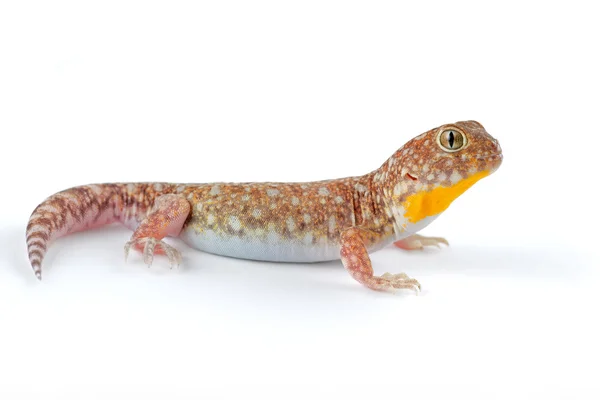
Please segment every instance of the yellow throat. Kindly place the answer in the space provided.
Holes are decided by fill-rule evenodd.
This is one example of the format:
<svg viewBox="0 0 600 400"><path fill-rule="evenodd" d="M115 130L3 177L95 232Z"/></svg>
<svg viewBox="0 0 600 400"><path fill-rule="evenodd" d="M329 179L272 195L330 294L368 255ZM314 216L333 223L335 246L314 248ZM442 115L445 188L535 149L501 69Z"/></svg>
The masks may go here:
<svg viewBox="0 0 600 400"><path fill-rule="evenodd" d="M411 223L415 223L427 217L439 214L448 208L451 203L480 179L490 174L488 171L481 171L468 178L464 179L449 187L438 187L430 191L424 191L416 193L407 197L403 204L405 211L404 217Z"/></svg>

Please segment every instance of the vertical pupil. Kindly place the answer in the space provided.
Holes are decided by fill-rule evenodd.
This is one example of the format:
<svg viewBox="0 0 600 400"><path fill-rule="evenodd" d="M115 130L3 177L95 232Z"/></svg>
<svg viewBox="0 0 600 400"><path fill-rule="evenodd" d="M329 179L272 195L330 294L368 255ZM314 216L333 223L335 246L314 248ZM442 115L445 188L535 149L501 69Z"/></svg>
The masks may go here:
<svg viewBox="0 0 600 400"><path fill-rule="evenodd" d="M453 131L450 131L448 140L450 148L453 148L454 142L454 135Z"/></svg>

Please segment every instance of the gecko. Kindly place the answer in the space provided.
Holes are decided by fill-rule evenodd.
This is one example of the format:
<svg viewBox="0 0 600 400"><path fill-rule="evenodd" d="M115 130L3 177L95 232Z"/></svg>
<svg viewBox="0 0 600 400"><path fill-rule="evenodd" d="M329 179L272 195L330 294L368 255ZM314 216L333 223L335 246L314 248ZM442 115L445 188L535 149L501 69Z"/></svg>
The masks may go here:
<svg viewBox="0 0 600 400"><path fill-rule="evenodd" d="M141 253L145 264L151 266L155 255L166 255L172 267L181 263L181 253L163 240L166 236L177 237L194 249L223 256L264 261L306 263L340 260L352 278L368 288L383 291L402 289L421 290L420 282L403 273L375 275L369 254L393 243L398 248L412 250L449 243L442 237L424 237L417 233L431 223L458 197L478 181L496 171L504 159L499 143L477 121L462 121L437 127L415 137L399 149L377 169L365 175L312 182L216 183L185 184L152 182L95 184L73 187L50 196L34 209L26 229L26 238L29 260L36 277L41 280L43 259L51 242L67 234L119 222L134 231L125 247L125 258L132 249Z"/></svg>

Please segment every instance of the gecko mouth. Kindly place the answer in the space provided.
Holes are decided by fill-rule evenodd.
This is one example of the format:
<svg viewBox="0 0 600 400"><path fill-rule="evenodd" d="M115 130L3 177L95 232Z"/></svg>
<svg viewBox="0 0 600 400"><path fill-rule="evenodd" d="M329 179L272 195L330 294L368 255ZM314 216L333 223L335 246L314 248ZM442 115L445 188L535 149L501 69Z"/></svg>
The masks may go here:
<svg viewBox="0 0 600 400"><path fill-rule="evenodd" d="M495 172L500 166L501 165L503 160L503 156L502 153L495 153L497 154L493 154L485 156L481 156L477 157L477 161L482 162L483 162L485 166L484 168L488 170L490 174L491 173Z"/></svg>
<svg viewBox="0 0 600 400"><path fill-rule="evenodd" d="M493 154L485 156L478 156L477 159L479 161L487 161L502 160L503 158L503 157L502 153L495 153L497 154Z"/></svg>

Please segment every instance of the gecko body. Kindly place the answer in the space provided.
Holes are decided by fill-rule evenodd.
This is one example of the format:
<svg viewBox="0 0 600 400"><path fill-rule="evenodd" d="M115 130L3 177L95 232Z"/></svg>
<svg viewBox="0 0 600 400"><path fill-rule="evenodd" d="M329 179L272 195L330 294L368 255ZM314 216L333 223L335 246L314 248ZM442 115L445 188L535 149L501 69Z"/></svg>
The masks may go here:
<svg viewBox="0 0 600 400"><path fill-rule="evenodd" d="M151 264L155 254L165 254L173 265L181 261L179 251L161 240L167 236L179 237L188 245L199 250L230 257L279 262L315 262L340 259L353 278L370 288L380 290L421 287L417 281L402 274L374 276L368 254L394 242L397 247L410 250L447 242L441 238L428 238L415 234L435 219L461 194L479 180L495 171L503 161L499 143L476 121L465 121L441 126L415 137L398 150L379 168L363 176L304 183L222 183L200 184L150 183L120 183L79 186L55 194L40 204L31 215L26 234L30 262L37 277L41 279L41 263L48 247L53 240L69 233L120 222L135 231L125 247L126 254L131 248L142 252L146 264Z"/></svg>

